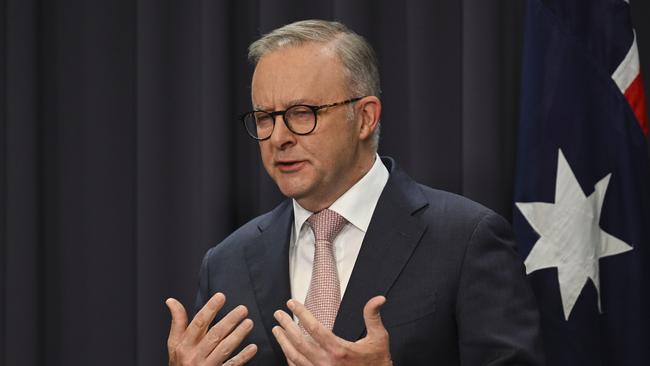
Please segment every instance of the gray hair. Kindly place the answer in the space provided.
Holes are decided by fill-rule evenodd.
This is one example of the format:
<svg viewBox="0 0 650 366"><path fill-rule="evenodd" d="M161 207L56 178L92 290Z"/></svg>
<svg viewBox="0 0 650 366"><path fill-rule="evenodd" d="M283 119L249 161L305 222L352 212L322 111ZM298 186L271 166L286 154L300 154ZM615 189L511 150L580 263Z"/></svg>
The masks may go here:
<svg viewBox="0 0 650 366"><path fill-rule="evenodd" d="M341 23L332 21L316 20L303 20L280 27L264 35L250 45L248 58L255 66L262 57L279 49L292 46L297 46L310 42L330 44L342 63L349 90L353 95L349 97L373 95L379 97L380 93L380 82L376 55L369 43L361 36L355 33ZM372 141L375 151L378 145L380 125L378 125L373 134Z"/></svg>

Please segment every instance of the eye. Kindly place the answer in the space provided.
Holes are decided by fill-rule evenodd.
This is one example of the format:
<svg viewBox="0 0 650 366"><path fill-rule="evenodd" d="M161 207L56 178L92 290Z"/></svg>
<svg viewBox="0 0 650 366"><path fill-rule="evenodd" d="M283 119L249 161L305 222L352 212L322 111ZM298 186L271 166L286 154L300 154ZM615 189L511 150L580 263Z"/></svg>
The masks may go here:
<svg viewBox="0 0 650 366"><path fill-rule="evenodd" d="M294 106L287 111L287 117L290 119L298 121L303 120L309 120L313 118L313 113L311 109L305 106Z"/></svg>
<svg viewBox="0 0 650 366"><path fill-rule="evenodd" d="M254 117L255 115L255 120L258 125L261 124L265 124L272 123L272 119L271 115L265 112L255 112Z"/></svg>

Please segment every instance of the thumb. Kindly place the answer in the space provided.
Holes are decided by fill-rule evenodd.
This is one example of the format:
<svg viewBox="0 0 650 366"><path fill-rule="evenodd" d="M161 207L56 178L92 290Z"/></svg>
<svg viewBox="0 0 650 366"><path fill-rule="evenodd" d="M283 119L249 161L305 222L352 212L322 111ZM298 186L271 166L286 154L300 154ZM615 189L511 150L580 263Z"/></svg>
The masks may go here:
<svg viewBox="0 0 650 366"><path fill-rule="evenodd" d="M177 346L180 341L188 325L188 319L186 311L183 305L177 300L173 298L168 298L165 302L170 312L172 317L169 335L168 340L168 348L173 348Z"/></svg>
<svg viewBox="0 0 650 366"><path fill-rule="evenodd" d="M377 296L372 298L368 301L364 307L363 314L368 336L371 337L381 337L387 335L387 332L383 324L380 314L380 309L385 303L387 299L383 296Z"/></svg>

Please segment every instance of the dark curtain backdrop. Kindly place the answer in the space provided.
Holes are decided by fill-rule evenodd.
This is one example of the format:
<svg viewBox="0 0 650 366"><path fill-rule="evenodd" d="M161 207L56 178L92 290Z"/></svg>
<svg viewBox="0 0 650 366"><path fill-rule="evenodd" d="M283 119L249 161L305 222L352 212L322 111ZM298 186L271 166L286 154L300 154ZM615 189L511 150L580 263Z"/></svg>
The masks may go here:
<svg viewBox="0 0 650 366"><path fill-rule="evenodd" d="M264 32L300 18L338 19L369 39L380 57L384 108L380 153L394 156L413 177L431 186L467 195L510 218L524 1L480 0L391 1L301 0L192 1L0 0L0 287L0 365L165 365L165 340L170 319L163 301L171 295L192 307L199 263L205 251L246 221L274 206L282 198L261 167L257 146L247 137L235 116L249 108L249 80L252 69L246 62L246 46ZM650 4L638 0L633 3L644 71L650 72Z"/></svg>

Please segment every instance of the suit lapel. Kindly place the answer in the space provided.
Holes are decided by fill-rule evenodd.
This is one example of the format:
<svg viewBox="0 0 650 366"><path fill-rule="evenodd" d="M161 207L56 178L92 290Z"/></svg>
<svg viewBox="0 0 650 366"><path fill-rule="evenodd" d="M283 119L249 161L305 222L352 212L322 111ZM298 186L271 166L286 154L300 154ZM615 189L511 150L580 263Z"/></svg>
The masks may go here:
<svg viewBox="0 0 650 366"><path fill-rule="evenodd" d="M363 317L363 307L370 298L379 295L386 295L408 261L426 229L426 225L412 214L429 204L415 182L395 167L395 163L391 160L384 161L392 173L379 200L364 240L340 306L333 330L337 336L353 341L361 337L365 329Z"/></svg>
<svg viewBox="0 0 650 366"><path fill-rule="evenodd" d="M284 356L271 331L276 324L273 314L276 310L282 309L290 313L285 303L291 297L289 271L289 251L290 231L292 226L293 212L291 201L287 200L274 211L267 220L259 224L260 235L257 239L249 243L245 250L246 259L257 304L267 336L277 356L284 361Z"/></svg>

